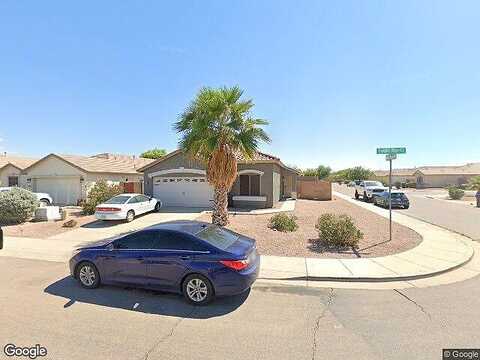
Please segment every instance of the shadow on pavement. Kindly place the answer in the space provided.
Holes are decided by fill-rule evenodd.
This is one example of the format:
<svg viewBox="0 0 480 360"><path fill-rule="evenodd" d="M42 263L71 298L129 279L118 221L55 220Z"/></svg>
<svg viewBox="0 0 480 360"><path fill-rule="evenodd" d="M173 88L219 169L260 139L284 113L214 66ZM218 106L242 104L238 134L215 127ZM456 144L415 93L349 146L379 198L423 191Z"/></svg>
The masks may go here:
<svg viewBox="0 0 480 360"><path fill-rule="evenodd" d="M90 228L94 229L103 228L108 228L119 225L128 223L124 220L96 220L89 223L87 223L81 226L83 228ZM133 223L139 219L146 216L151 215L151 213L144 213L146 214L137 215L133 221L132 223Z"/></svg>
<svg viewBox="0 0 480 360"><path fill-rule="evenodd" d="M68 308L77 302L85 303L151 314L199 319L205 319L224 315L234 311L244 303L249 296L250 290L236 296L217 298L213 302L206 306L194 306L187 303L181 295L173 294L141 289L106 286L102 286L96 289L86 289L80 286L76 280L69 276L53 283L44 289L44 292L51 295L62 297L69 300L64 304L64 308Z"/></svg>

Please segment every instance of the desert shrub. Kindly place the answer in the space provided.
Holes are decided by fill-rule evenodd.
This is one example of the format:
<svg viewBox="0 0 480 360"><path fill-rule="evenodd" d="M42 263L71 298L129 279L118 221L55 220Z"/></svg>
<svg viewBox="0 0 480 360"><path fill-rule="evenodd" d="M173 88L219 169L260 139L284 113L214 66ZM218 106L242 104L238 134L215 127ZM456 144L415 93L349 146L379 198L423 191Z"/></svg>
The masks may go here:
<svg viewBox="0 0 480 360"><path fill-rule="evenodd" d="M332 213L327 213L320 216L315 227L317 229L319 236L319 240L323 243L329 246L348 247L358 248L358 242L363 238L363 234L355 225L352 218L349 216L344 214L340 215L330 214Z"/></svg>
<svg viewBox="0 0 480 360"><path fill-rule="evenodd" d="M82 206L84 213L89 214L93 214L97 205L104 202L112 197L121 193L122 191L121 187L117 185L109 185L105 180L101 180L96 182L89 192L87 199Z"/></svg>
<svg viewBox="0 0 480 360"><path fill-rule="evenodd" d="M0 224L22 223L26 221L32 216L39 205L36 195L31 192L21 188L13 188L11 191L0 192Z"/></svg>
<svg viewBox="0 0 480 360"><path fill-rule="evenodd" d="M284 213L277 213L270 219L269 228L284 232L291 232L295 231L298 227L298 225L296 222L297 218L293 215L288 215Z"/></svg>
<svg viewBox="0 0 480 360"><path fill-rule="evenodd" d="M394 184L394 186L398 189L400 189L402 187L402 183L400 181L396 181Z"/></svg>
<svg viewBox="0 0 480 360"><path fill-rule="evenodd" d="M464 190L456 186L449 186L447 188L450 199L454 200L458 200L462 198L464 196L465 192Z"/></svg>

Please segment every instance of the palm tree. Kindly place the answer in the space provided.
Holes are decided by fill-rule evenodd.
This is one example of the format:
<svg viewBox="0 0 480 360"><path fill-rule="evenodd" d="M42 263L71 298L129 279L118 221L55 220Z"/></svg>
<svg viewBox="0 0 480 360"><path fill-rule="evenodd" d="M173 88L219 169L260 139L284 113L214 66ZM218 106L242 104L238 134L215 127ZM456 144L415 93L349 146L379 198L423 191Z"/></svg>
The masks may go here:
<svg viewBox="0 0 480 360"><path fill-rule="evenodd" d="M180 148L192 157L203 160L206 164L207 181L214 187L214 207L212 215L212 223L221 226L228 224L228 194L237 176L237 156L242 154L245 159L252 159L258 148L260 142L270 142L270 138L260 126L269 124L265 120L252 117L251 110L254 105L252 100L241 100L243 92L238 86L229 88L225 87L217 89L203 87L192 102L180 116L179 120L174 125L174 129L182 135L179 144Z"/></svg>

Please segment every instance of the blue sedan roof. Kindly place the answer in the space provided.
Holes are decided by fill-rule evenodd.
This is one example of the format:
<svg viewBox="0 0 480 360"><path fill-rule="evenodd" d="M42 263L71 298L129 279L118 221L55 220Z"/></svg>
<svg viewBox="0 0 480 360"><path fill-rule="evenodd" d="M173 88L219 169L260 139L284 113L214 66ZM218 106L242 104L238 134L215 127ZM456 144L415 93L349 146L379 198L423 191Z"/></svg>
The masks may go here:
<svg viewBox="0 0 480 360"><path fill-rule="evenodd" d="M149 227L146 229L159 229L179 231L188 233L192 234L196 234L211 224L204 222L189 220L178 220L176 221L172 221L161 223Z"/></svg>

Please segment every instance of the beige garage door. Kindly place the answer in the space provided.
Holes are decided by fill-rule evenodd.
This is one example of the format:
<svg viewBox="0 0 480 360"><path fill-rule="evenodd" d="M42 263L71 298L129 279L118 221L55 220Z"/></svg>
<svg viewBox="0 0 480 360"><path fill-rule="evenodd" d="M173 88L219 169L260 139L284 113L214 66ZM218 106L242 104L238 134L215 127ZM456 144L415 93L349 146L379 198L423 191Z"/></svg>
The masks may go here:
<svg viewBox="0 0 480 360"><path fill-rule="evenodd" d="M153 179L153 196L158 199L161 200L164 206L195 207L211 207L213 198L213 189L209 184L204 177L157 177Z"/></svg>
<svg viewBox="0 0 480 360"><path fill-rule="evenodd" d="M35 179L35 184L34 191L37 192L48 193L53 199L55 205L76 205L81 196L80 178L60 178L56 177L54 178L43 178Z"/></svg>

